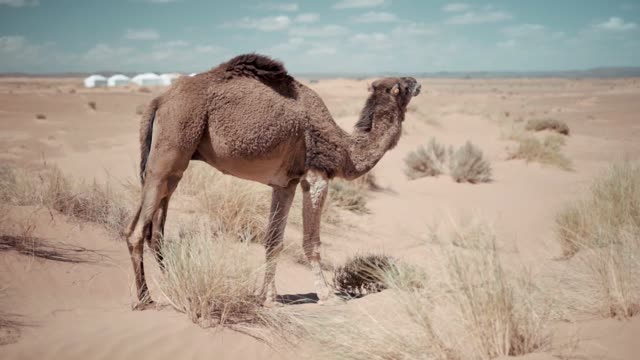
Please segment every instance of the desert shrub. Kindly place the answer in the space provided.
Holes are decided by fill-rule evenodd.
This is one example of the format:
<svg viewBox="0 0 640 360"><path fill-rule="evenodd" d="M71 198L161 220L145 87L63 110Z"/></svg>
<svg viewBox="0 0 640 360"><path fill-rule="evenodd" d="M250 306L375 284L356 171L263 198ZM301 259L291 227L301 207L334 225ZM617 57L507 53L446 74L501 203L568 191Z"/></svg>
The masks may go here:
<svg viewBox="0 0 640 360"><path fill-rule="evenodd" d="M138 88L138 92L143 93L150 93L152 92L150 88L143 86L142 86Z"/></svg>
<svg viewBox="0 0 640 360"><path fill-rule="evenodd" d="M416 150L408 154L405 160L406 167L405 172L409 179L415 179L430 176L437 176L441 174L445 171L446 155L446 150L444 146L436 141L435 138L431 138L426 147L421 146Z"/></svg>
<svg viewBox="0 0 640 360"><path fill-rule="evenodd" d="M47 118L45 114L38 113L37 115L36 113L36 119L43 120Z"/></svg>
<svg viewBox="0 0 640 360"><path fill-rule="evenodd" d="M95 101L89 101L87 104L90 109L95 110L97 109L97 105Z"/></svg>
<svg viewBox="0 0 640 360"><path fill-rule="evenodd" d="M249 250L249 244L236 241L235 234L226 234L224 229L213 230L209 225L199 224L196 230L192 227L185 237L165 241L163 248L164 261L166 272L159 280L161 291L175 309L188 315L193 322L205 327L241 323L254 323L258 321L261 304L258 295L257 279L260 268L252 262Z"/></svg>
<svg viewBox="0 0 640 360"><path fill-rule="evenodd" d="M340 179L335 179L330 182L329 199L329 203L338 207L358 213L364 213L368 211L366 207L367 198L366 189L366 184L362 182L348 181Z"/></svg>
<svg viewBox="0 0 640 360"><path fill-rule="evenodd" d="M334 271L333 278L334 288L339 291L352 296L357 296L381 291L387 287L385 281L385 272L389 272L396 262L388 256L380 254L369 254L367 255L357 255L347 260L344 264L337 267Z"/></svg>
<svg viewBox="0 0 640 360"><path fill-rule="evenodd" d="M450 162L450 176L457 182L465 182L474 183L489 182L491 179L491 175L492 171L489 162L485 160L482 151L475 145L467 141L465 145L458 149L452 156Z"/></svg>
<svg viewBox="0 0 640 360"><path fill-rule="evenodd" d="M390 289L389 306L382 305L385 310L372 312L359 311L323 317L306 315L287 309L276 319L274 329L284 337L300 339L317 358L346 359L490 359L502 356L516 356L545 349L549 345L548 320L549 306L529 278L520 272L506 271L500 261L495 244L495 234L485 229L476 230L468 226L462 227L454 226L456 246L448 236L438 242L443 245L441 273L431 279L423 271L415 272L412 267L391 267L385 273L385 283ZM281 320L287 314L286 321Z"/></svg>
<svg viewBox="0 0 640 360"><path fill-rule="evenodd" d="M46 165L42 169L33 172L5 167L0 168L0 199L8 204L21 206L26 205L42 206L59 212L79 221L97 223L113 234L121 235L131 215L132 204L122 192L114 191L112 187L106 184L78 182L67 176L56 166Z"/></svg>
<svg viewBox="0 0 640 360"><path fill-rule="evenodd" d="M579 200L569 203L558 215L556 219L556 231L565 256L571 256L581 249L601 247L608 241L607 237L625 230L640 232L640 165L626 162L613 165L608 171L592 183L587 194Z"/></svg>
<svg viewBox="0 0 640 360"><path fill-rule="evenodd" d="M569 135L570 131L568 125L564 122L556 119L548 118L542 119L534 119L527 121L525 129L531 131L537 131L550 130L558 133L564 135Z"/></svg>
<svg viewBox="0 0 640 360"><path fill-rule="evenodd" d="M515 139L518 143L517 148L510 153L509 158L512 159L522 159L528 162L538 162L544 164L557 166L568 171L571 167L571 161L561 153L561 148L564 144L564 139L558 135L547 135L543 141L531 136L522 136Z"/></svg>
<svg viewBox="0 0 640 360"><path fill-rule="evenodd" d="M615 164L602 176L594 181L585 196L567 205L556 217L556 231L565 257L577 257L568 264L573 268L567 280L567 288L572 289L572 302L577 310L600 313L605 316L626 318L640 312L640 167L637 163L624 162Z"/></svg>
<svg viewBox="0 0 640 360"><path fill-rule="evenodd" d="M379 190L382 188L381 187L378 183L377 178L374 172L372 171L371 171L367 173L352 181L355 184L367 190Z"/></svg>

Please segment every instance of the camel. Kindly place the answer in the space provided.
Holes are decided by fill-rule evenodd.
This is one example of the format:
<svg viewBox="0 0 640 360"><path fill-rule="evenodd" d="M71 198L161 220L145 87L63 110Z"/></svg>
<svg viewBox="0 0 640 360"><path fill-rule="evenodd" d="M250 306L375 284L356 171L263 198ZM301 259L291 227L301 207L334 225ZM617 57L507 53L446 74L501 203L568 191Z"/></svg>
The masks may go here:
<svg viewBox="0 0 640 360"><path fill-rule="evenodd" d="M272 186L272 201L264 244L266 252L266 263L261 298L265 306L274 306L277 294L275 284L276 260L283 247L283 235L288 215L298 183L303 191L303 248L312 270L319 303L323 303L335 297L322 272L320 262L320 219L330 180L336 177L352 180L368 172L399 140L406 109L412 97L419 94L421 86L414 78L408 77L378 79L369 86L370 94L351 135L337 125L320 97L312 90L290 76L282 63L262 55L245 53L193 77L183 77L150 103L141 120L140 133L141 152L140 175L142 186L141 200L134 217L125 233L135 276L138 302L134 309L143 309L152 303L144 274L143 247L146 241L164 272L161 245L169 201L190 161L202 160L225 174Z"/></svg>

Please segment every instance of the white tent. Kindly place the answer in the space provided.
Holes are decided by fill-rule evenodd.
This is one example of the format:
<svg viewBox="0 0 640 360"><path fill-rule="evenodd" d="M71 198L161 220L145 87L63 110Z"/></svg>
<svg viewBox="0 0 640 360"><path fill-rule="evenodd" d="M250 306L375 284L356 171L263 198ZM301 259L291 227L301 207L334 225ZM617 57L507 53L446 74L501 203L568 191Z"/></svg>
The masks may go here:
<svg viewBox="0 0 640 360"><path fill-rule="evenodd" d="M90 88L99 87L103 87L107 86L107 80L104 76L98 75L92 75L84 79L84 83L85 87Z"/></svg>
<svg viewBox="0 0 640 360"><path fill-rule="evenodd" d="M172 73L167 73L160 75L163 85L171 85L175 80L181 76L180 74Z"/></svg>
<svg viewBox="0 0 640 360"><path fill-rule="evenodd" d="M196 72L189 74L190 78L191 77L198 75L198 73L194 73Z"/></svg>
<svg viewBox="0 0 640 360"><path fill-rule="evenodd" d="M128 85L131 81L130 78L124 75L120 74L116 74L108 78L107 83L109 87L113 87L124 86Z"/></svg>
<svg viewBox="0 0 640 360"><path fill-rule="evenodd" d="M145 73L137 75L131 79L131 82L141 86L156 86L161 85L163 84L162 79L161 77L156 74L152 73Z"/></svg>

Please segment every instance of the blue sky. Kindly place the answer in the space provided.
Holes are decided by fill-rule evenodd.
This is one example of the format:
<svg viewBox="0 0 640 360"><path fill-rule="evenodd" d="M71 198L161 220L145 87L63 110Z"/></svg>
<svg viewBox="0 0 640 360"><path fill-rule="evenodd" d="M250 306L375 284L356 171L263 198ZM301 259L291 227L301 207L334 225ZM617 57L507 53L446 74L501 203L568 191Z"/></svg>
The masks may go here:
<svg viewBox="0 0 640 360"><path fill-rule="evenodd" d="M493 71L563 70L607 66L640 66L640 1L636 0L548 0L426 1L393 0L261 1L145 0L0 0L0 72L54 72L111 70L120 71L199 71L207 69L239 53L256 51L283 60L291 72L378 72Z"/></svg>

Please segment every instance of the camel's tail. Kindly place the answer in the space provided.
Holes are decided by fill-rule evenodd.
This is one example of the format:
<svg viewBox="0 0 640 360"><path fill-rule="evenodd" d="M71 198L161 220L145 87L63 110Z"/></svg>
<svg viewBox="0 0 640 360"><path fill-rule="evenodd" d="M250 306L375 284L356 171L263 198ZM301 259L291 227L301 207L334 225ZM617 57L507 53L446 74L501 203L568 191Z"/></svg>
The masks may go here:
<svg viewBox="0 0 640 360"><path fill-rule="evenodd" d="M158 98L155 98L147 108L140 122L140 149L141 153L140 170L140 178L142 185L144 185L145 179L147 161L151 150L153 127L156 112L158 108Z"/></svg>

